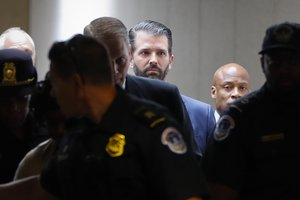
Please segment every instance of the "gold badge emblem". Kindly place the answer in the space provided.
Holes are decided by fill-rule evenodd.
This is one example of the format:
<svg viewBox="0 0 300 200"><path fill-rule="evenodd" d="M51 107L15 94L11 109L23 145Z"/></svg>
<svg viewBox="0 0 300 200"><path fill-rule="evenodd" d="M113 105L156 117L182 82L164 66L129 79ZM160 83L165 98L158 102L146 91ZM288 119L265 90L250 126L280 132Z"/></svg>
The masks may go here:
<svg viewBox="0 0 300 200"><path fill-rule="evenodd" d="M115 134L109 138L108 144L106 146L106 152L112 157L117 157L122 155L124 151L124 147L126 143L125 139L125 135L118 133Z"/></svg>
<svg viewBox="0 0 300 200"><path fill-rule="evenodd" d="M9 83L14 84L16 81L16 69L14 63L4 63L3 74L3 78L2 82L5 83Z"/></svg>

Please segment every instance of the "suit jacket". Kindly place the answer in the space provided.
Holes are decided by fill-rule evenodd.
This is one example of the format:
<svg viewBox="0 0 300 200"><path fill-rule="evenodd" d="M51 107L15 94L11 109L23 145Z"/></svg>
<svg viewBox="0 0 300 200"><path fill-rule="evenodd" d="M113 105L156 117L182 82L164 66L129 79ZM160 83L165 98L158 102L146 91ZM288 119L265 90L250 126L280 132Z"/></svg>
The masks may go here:
<svg viewBox="0 0 300 200"><path fill-rule="evenodd" d="M214 109L208 104L189 97L182 95L182 98L190 118L193 127L195 143L196 143L197 152L199 152L201 156L203 155L206 149L208 144L212 138L213 131L215 126Z"/></svg>
<svg viewBox="0 0 300 200"><path fill-rule="evenodd" d="M193 129L187 111L185 107L178 89L175 85L160 80L156 80L147 78L130 75L127 75L126 79L125 88L126 91L138 97L145 99L150 100L161 105L165 107L169 110L171 115L181 124L184 130L183 136L187 140L188 144L191 144L194 151L198 149L195 148L195 142L193 136Z"/></svg>

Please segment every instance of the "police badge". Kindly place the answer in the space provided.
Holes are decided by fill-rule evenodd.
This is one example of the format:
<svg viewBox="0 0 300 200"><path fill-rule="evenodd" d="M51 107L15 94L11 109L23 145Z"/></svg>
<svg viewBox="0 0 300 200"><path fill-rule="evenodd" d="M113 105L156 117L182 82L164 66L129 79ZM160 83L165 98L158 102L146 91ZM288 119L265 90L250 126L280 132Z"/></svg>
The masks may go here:
<svg viewBox="0 0 300 200"><path fill-rule="evenodd" d="M125 135L119 133L115 133L114 135L110 137L107 145L106 146L106 152L112 157L117 157L122 155L124 151L124 147L126 143L125 139Z"/></svg>
<svg viewBox="0 0 300 200"><path fill-rule="evenodd" d="M9 63L4 63L3 72L3 76L2 83L8 85L12 85L16 83L16 68L14 63L12 62L7 62Z"/></svg>
<svg viewBox="0 0 300 200"><path fill-rule="evenodd" d="M217 141L221 141L227 138L231 129L232 129L236 126L235 125L234 121L231 116L227 115L223 115L219 120L216 125L216 128L214 132L214 139Z"/></svg>

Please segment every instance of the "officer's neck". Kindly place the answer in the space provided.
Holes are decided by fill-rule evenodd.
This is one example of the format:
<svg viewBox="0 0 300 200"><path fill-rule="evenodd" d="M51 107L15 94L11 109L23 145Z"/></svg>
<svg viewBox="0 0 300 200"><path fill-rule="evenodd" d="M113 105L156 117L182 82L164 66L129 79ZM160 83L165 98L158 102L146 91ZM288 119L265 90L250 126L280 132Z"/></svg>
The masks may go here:
<svg viewBox="0 0 300 200"><path fill-rule="evenodd" d="M85 107L86 113L83 115L88 118L95 123L99 123L102 119L102 118L110 106L114 99L116 95L116 88L112 85L105 85L101 86L92 86L88 88L87 88L85 96Z"/></svg>

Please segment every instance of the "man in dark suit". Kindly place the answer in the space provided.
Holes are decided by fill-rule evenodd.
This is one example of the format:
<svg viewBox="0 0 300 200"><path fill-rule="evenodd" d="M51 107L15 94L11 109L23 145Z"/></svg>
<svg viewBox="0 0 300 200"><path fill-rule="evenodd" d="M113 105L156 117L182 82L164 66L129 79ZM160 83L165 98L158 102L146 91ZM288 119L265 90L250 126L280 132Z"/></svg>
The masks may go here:
<svg viewBox="0 0 300 200"><path fill-rule="evenodd" d="M177 121L183 126L186 133L184 136L194 147L193 134L193 129L185 107L182 100L178 89L175 85L158 80L154 80L128 75L127 72L129 67L130 57L130 52L127 28L120 20L110 17L100 17L90 22L84 29L84 35L92 37L99 41L103 42L107 47L113 62L113 71L115 83L120 85L127 91L135 96L150 100L166 107ZM197 149L193 147L196 154L198 154Z"/></svg>
<svg viewBox="0 0 300 200"><path fill-rule="evenodd" d="M137 76L147 77L154 79L165 80L166 77L173 64L174 56L172 53L172 33L170 29L161 23L149 20L144 20L133 27L129 32L129 37L132 55L131 66ZM208 104L186 96L182 95L183 100L192 124L194 133L194 137L197 144L197 150L202 154L204 153L207 145L211 137L215 123L213 113L213 108Z"/></svg>

